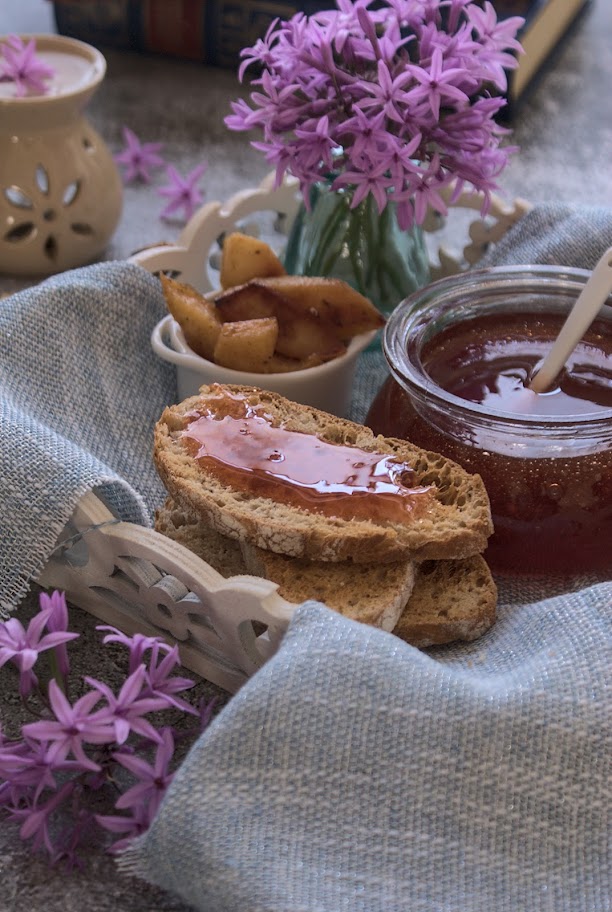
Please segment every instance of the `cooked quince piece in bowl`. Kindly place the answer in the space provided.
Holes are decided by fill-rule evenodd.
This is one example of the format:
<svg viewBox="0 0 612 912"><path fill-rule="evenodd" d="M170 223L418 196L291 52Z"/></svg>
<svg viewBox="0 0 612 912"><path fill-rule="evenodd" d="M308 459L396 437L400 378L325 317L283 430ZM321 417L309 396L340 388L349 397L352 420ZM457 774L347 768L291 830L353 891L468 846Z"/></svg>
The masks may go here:
<svg viewBox="0 0 612 912"><path fill-rule="evenodd" d="M280 260L268 244L256 238L238 232L234 232L226 237L223 243L220 274L221 288L231 288L243 284L256 277L281 276L287 274Z"/></svg>
<svg viewBox="0 0 612 912"><path fill-rule="evenodd" d="M384 325L385 319L372 303L364 296L340 279L286 275L255 280L253 283L278 293L292 303L295 308L319 317L322 322L336 328L336 335L340 338L348 339L365 332L380 328Z"/></svg>
<svg viewBox="0 0 612 912"><path fill-rule="evenodd" d="M342 354L345 350L344 342L339 338L334 329L312 314L296 311L288 301L286 306L277 313L277 317L279 328L276 350L278 354L297 359L302 360L315 352L325 361Z"/></svg>
<svg viewBox="0 0 612 912"><path fill-rule="evenodd" d="M254 279L237 288L228 289L216 294L214 300L222 323L274 316L279 322L278 353L293 358L302 359L312 352L318 353L326 360L344 351L344 343L355 335L378 328L384 324L384 319L371 303L345 283L337 280L306 279L296 276L286 276L268 279Z"/></svg>
<svg viewBox="0 0 612 912"><path fill-rule="evenodd" d="M324 357L317 353L312 353L300 360L288 357L275 353L266 366L265 373L277 373L279 374L305 370L305 369L318 366L326 362L334 359L335 355L331 355Z"/></svg>
<svg viewBox="0 0 612 912"><path fill-rule="evenodd" d="M221 323L264 318L275 316L279 310L285 306L286 300L279 292L264 286L261 287L253 282L248 282L239 286L222 291L212 296Z"/></svg>
<svg viewBox="0 0 612 912"><path fill-rule="evenodd" d="M160 278L164 295L169 312L181 327L188 346L197 354L209 360L213 358L214 349L221 330L222 326L215 304L208 300L191 286L177 281L161 274Z"/></svg>
<svg viewBox="0 0 612 912"><path fill-rule="evenodd" d="M267 365L274 355L278 333L278 324L275 317L263 318L223 323L214 350L213 359L218 365L232 369L257 373L267 372Z"/></svg>

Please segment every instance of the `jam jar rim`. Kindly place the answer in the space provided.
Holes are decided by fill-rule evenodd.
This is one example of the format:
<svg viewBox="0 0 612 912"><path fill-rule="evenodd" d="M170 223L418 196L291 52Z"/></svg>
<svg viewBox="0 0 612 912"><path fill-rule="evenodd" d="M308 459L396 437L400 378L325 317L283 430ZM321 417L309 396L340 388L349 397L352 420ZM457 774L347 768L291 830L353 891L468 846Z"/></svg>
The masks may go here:
<svg viewBox="0 0 612 912"><path fill-rule="evenodd" d="M414 292L398 304L388 319L383 334L383 350L391 375L405 391L412 395L426 396L428 406L449 410L458 415L470 415L475 421L494 422L509 429L521 427L526 431L541 432L545 430L569 431L578 429L582 431L609 430L612 438L612 408L574 415L521 415L466 400L443 389L429 376L421 365L417 366L410 360L406 340L409 330L416 331L412 339L412 348L426 329L425 316L432 311L438 316L457 305L456 299L467 291L492 293L512 289L517 293L528 292L545 294L554 290L579 293L590 276L590 271L573 267L542 265L514 265L475 269L442 278ZM604 305L612 321L612 294Z"/></svg>

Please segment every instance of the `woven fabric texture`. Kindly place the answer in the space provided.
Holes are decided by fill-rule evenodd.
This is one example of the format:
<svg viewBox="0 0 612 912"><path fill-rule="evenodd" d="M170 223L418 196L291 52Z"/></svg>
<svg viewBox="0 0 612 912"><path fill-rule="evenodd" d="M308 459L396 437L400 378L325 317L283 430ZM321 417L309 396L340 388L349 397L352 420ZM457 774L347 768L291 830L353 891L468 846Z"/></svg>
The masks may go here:
<svg viewBox="0 0 612 912"><path fill-rule="evenodd" d="M502 611L495 629L478 644L423 653L387 634L346 619L315 603L307 603L298 610L277 654L234 697L185 759L149 832L120 862L123 868L176 893L201 912L463 912L603 912L610 909L608 821L612 744L605 692L612 653L610 638L611 583L573 595Z"/></svg>
<svg viewBox="0 0 612 912"><path fill-rule="evenodd" d="M167 312L158 281L140 267L119 262L96 265L64 273L0 302L0 614L15 609L33 579L41 571L76 503L86 491L98 487L113 509L125 520L149 524L153 508L163 500L163 490L151 461L153 426L165 405L176 397L174 370L153 355L150 344L150 329Z"/></svg>
<svg viewBox="0 0 612 912"><path fill-rule="evenodd" d="M580 207L559 203L540 204L526 214L501 240L487 251L478 264L478 268L499 265L521 265L526 264L563 265L586 269L593 269L599 258L612 243L612 211L606 207Z"/></svg>

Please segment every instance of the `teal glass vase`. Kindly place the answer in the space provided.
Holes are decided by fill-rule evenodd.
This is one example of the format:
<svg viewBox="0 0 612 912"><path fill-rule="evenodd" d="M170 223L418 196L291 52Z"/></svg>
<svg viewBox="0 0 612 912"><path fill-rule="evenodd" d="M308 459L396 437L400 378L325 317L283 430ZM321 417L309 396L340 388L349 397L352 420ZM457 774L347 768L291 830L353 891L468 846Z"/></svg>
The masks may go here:
<svg viewBox="0 0 612 912"><path fill-rule="evenodd" d="M333 191L327 183L313 185L310 195L310 211L302 204L291 228L284 256L284 264L289 274L332 277L342 279L368 298L386 317L408 295L430 282L430 266L423 230L418 226L403 231L397 223L396 204L390 201L381 214L371 194L353 209L350 191Z"/></svg>

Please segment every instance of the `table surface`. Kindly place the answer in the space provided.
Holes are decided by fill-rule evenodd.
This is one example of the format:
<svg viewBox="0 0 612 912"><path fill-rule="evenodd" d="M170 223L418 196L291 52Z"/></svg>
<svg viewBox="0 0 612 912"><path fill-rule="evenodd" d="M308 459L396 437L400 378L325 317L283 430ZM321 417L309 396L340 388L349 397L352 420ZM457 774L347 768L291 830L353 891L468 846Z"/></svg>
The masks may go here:
<svg viewBox="0 0 612 912"><path fill-rule="evenodd" d="M512 140L520 149L500 179L500 194L507 199L522 197L534 203L549 201L611 206L612 198L612 2L596 0L515 116ZM114 152L122 148L121 126L127 123L143 141L163 141L165 157L183 174L205 160L209 166L202 183L207 200L224 200L237 191L257 185L269 170L261 155L250 147L246 136L229 132L222 123L231 100L241 93L235 73L178 60L107 51L107 76L88 107L88 117ZM172 898L117 874L112 859L94 855L85 871L67 878L63 872L49 869L43 859L33 858L19 841L15 827L3 822L0 828L1 907L5 910L104 912L108 910L180 912L186 907ZM174 241L183 226L158 219L163 203L152 185L126 187L122 220L103 258L122 259L138 248L162 241ZM54 31L51 4L45 0L0 0L0 32L41 33ZM106 671L117 676L118 669L101 669L91 618L74 608L73 625L82 633L77 658L85 673L102 677ZM13 718L19 707L7 689L10 678L0 673L3 715ZM24 287L29 281L0 275L0 294ZM33 612L34 596L22 608L25 618Z"/></svg>

